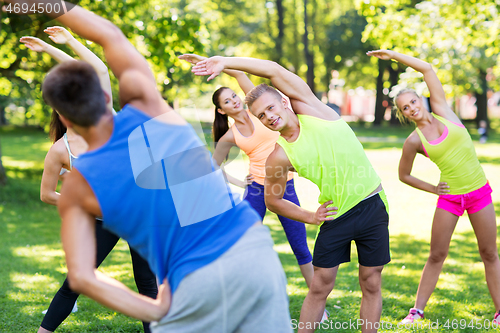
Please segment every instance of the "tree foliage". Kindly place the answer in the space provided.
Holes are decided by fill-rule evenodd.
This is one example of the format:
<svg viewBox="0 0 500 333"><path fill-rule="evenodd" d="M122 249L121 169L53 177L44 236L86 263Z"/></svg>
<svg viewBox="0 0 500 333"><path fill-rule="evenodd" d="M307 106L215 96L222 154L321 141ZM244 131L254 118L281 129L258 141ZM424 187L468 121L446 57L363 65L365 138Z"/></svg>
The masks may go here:
<svg viewBox="0 0 500 333"><path fill-rule="evenodd" d="M500 1L480 0L436 0L420 1L398 0L391 1L373 0L357 0L357 6L361 13L366 17L368 24L363 34L364 40L370 40L377 44L383 49L391 49L423 59L433 64L438 70L438 75L448 95L462 94L469 91L475 91L482 92L481 72L485 72L491 68L498 74L498 55L500 51L500 45L497 37L500 31L500 19L499 15ZM405 84L410 84L414 81L414 76L407 75ZM496 82L489 82L498 87Z"/></svg>
<svg viewBox="0 0 500 333"><path fill-rule="evenodd" d="M200 17L175 15L165 1L160 0L144 2L139 0L119 0L101 1L81 0L80 5L108 19L117 25L142 54L146 56L156 77L159 89L167 100L171 102L179 95L187 93L180 88L192 82L192 76L176 68L181 64L176 56L183 53L202 52L203 46L199 39ZM46 54L39 54L29 51L19 43L19 38L25 35L35 36L52 43L42 31L47 27L58 23L54 21L48 21L44 16L30 16L14 21L2 16L0 36L0 106L15 106L17 110L25 110L27 120L34 118L34 123L47 125L50 111L41 98L41 83L46 73L56 63ZM104 60L101 48L88 42L87 46ZM58 46L71 55L71 51L65 47ZM115 92L115 105L119 105ZM116 93L116 81L113 81Z"/></svg>

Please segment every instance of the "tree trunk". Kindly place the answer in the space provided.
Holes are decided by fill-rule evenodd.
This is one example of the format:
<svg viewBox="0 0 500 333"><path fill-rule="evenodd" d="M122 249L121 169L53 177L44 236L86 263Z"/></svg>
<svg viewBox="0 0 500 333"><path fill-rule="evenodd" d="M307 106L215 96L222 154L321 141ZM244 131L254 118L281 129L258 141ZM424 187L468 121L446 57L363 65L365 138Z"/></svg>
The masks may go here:
<svg viewBox="0 0 500 333"><path fill-rule="evenodd" d="M6 125L7 123L5 113L5 107L0 104L0 126Z"/></svg>
<svg viewBox="0 0 500 333"><path fill-rule="evenodd" d="M383 86L384 81L383 78L387 65L387 61L379 59L378 62L378 70L379 70L377 79L376 90L376 98L374 119L373 124L379 127L384 119L386 107L383 106L383 102L385 98L383 91L384 87Z"/></svg>
<svg viewBox="0 0 500 333"><path fill-rule="evenodd" d="M479 76L481 87L482 93L477 92L475 93L476 101L477 112L475 121L477 126L479 127L479 122L482 120L486 121L487 126L489 127L489 122L487 112L487 94L488 86L486 78L486 71L480 70Z"/></svg>
<svg viewBox="0 0 500 333"><path fill-rule="evenodd" d="M300 66L300 57L299 46L300 40L297 38L293 38L293 45L292 43L293 48L290 61L291 61L293 68L293 72L298 75L298 70ZM293 36L299 36L298 25L299 21L297 12L298 12L297 8L298 4L297 4L296 0L293 0L292 9L293 7L291 18L292 16L292 19L291 26L294 31L293 32Z"/></svg>
<svg viewBox="0 0 500 333"><path fill-rule="evenodd" d="M276 39L276 57L275 61L281 64L282 64L281 61L283 57L283 49L284 29L285 31L284 22L284 12L283 1L281 0L276 0L276 4L278 16L278 35Z"/></svg>
<svg viewBox="0 0 500 333"><path fill-rule="evenodd" d="M2 157L1 150L1 145L0 147L0 186L5 185L6 185L7 181L7 178L5 168L3 166L1 158Z"/></svg>
<svg viewBox="0 0 500 333"><path fill-rule="evenodd" d="M313 92L315 92L314 77L314 62L313 55L309 49L308 26L307 0L304 0L304 32L303 39L304 49L304 53L306 61L307 69L307 83Z"/></svg>
<svg viewBox="0 0 500 333"><path fill-rule="evenodd" d="M394 64L389 64L388 68L390 76L391 88L398 84L399 76L400 72L398 67L398 69L395 69L391 66ZM396 126L402 125L399 121L396 116L396 112L393 107L391 114L390 124Z"/></svg>

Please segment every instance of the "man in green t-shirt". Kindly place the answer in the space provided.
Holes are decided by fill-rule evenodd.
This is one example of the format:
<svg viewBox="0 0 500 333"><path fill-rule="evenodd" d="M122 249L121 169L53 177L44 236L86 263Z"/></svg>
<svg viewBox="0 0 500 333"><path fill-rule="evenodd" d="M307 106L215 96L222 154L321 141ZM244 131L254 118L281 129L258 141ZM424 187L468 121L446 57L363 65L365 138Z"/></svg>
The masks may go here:
<svg viewBox="0 0 500 333"><path fill-rule="evenodd" d="M389 246L387 201L378 176L368 160L361 145L350 128L337 113L319 100L303 80L274 62L249 58L213 57L198 63L192 70L196 75L210 75L209 81L226 69L234 69L270 79L273 85L283 93L288 99L282 97L278 91L264 84L257 86L247 94L245 101L254 115L268 128L281 134L274 151L268 158L266 165L265 196L267 207L273 212L298 221L321 226L316 240L313 259L314 275L312 284L302 307L298 332L313 332L319 325L328 295L333 289L339 264L350 261L350 245L353 239L357 245L359 265L359 278L362 294L359 323L363 332L376 332L382 308L381 285L381 273L384 265L390 261ZM318 200L321 205L314 213L283 199L288 171L296 171L302 176L314 182L319 188L321 193Z"/></svg>

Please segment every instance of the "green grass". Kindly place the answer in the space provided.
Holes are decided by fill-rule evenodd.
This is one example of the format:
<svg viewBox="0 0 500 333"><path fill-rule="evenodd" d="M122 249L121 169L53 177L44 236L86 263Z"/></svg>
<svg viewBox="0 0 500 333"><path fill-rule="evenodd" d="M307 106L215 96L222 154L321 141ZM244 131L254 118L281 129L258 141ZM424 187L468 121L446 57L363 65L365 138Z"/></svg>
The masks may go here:
<svg viewBox="0 0 500 333"><path fill-rule="evenodd" d="M50 145L46 134L32 129L0 128L0 141L4 162L9 178L8 186L0 188L0 292L0 332L35 332L43 317L42 311L46 308L65 277L66 270L59 235L60 222L56 208L42 203L39 199L39 187L45 154ZM397 322L402 319L413 304L421 272L429 251L430 228L436 197L401 184L397 178L397 162L401 153L401 142L366 141L367 154L381 177L390 202L390 220L392 262L384 268L382 290L384 301L382 320L393 325L393 329L380 332L414 332L415 330L396 329ZM466 216L459 221L441 277L426 309L426 325L439 320L440 330L421 329L420 332L445 332L453 330L442 327L447 319L484 321L492 319L494 309L485 283L483 266L477 250L477 243ZM142 332L141 322L110 310L85 297L79 297L79 312L69 316L57 332ZM327 302L332 321L340 323L354 321L358 318L361 295L357 275L358 269L356 252L353 244L351 263L341 265L335 287ZM283 231L274 214L267 213L265 224L269 226L287 276L291 316L297 320L307 289ZM135 290L128 248L121 240L100 269ZM495 143L475 146L494 191L500 188L499 167L500 145ZM368 138L389 136L395 140L403 140L412 129L384 127L379 129L361 126L353 126L358 136ZM417 176L432 180L438 179L438 171L423 157L415 161ZM299 197L304 206L311 209L317 206L315 194L298 187ZM309 246L312 250L317 227L307 225ZM497 216L500 216L500 193L493 193ZM317 332L355 332L358 330L321 329ZM476 332L481 330L469 328L459 329L455 332Z"/></svg>

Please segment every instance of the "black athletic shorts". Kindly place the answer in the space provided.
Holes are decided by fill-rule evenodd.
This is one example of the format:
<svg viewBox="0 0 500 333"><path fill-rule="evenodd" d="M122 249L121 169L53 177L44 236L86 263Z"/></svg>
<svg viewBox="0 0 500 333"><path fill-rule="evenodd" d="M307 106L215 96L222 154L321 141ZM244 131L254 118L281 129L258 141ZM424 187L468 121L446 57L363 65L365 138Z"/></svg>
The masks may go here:
<svg viewBox="0 0 500 333"><path fill-rule="evenodd" d="M315 243L313 258L312 262L314 266L324 268L332 268L344 262L350 262L351 245L351 241L355 240L357 248L359 264L368 267L381 266L390 262L389 238L388 225L389 219L386 207L379 194L375 195L362 201L340 217L332 221L327 221L323 223L321 227Z"/></svg>

